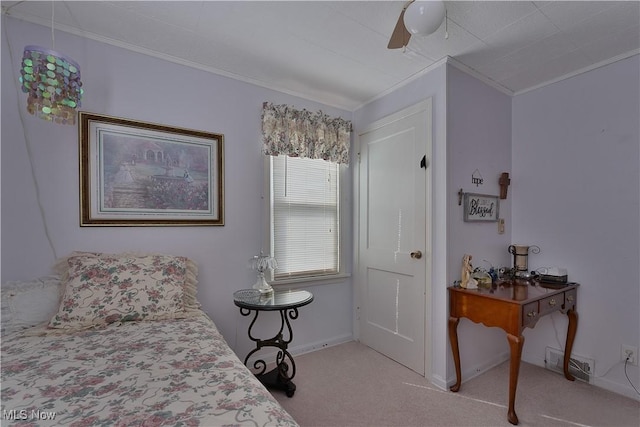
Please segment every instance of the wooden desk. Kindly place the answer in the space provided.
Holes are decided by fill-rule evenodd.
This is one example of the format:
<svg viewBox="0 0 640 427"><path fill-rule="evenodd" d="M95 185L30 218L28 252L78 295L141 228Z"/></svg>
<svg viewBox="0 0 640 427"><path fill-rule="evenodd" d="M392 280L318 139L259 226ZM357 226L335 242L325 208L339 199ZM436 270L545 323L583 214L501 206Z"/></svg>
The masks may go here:
<svg viewBox="0 0 640 427"><path fill-rule="evenodd" d="M449 336L454 358L457 382L449 389L456 393L461 387L461 372L457 328L460 318L466 318L489 327L498 327L506 331L510 349L509 400L508 419L511 424L518 425L518 420L514 406L522 350L524 342L523 330L528 327L534 327L539 318L556 311L560 311L567 314L569 320L563 364L564 374L567 379L572 381L576 379L569 372L569 361L577 327L577 317L576 306L578 284L572 284L558 288L558 287L530 281L518 280L511 282L505 282L490 289L469 290L457 287L448 287L450 303Z"/></svg>

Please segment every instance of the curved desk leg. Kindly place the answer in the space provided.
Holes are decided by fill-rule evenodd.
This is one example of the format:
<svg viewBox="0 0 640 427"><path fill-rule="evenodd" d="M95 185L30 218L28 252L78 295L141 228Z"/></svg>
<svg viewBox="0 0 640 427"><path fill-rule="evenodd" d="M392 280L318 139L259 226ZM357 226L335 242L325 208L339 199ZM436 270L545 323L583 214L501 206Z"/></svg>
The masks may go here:
<svg viewBox="0 0 640 427"><path fill-rule="evenodd" d="M515 412L515 399L522 351L524 342L524 337L507 334L510 348L510 363L509 386L509 397L508 420L511 424L516 425L519 423L518 418Z"/></svg>
<svg viewBox="0 0 640 427"><path fill-rule="evenodd" d="M461 384L461 373L460 360L458 340L457 333L457 327L460 319L453 317L449 317L448 327L449 337L453 355L456 374L456 383L449 389L453 392L459 391Z"/></svg>
<svg viewBox="0 0 640 427"><path fill-rule="evenodd" d="M577 327L578 316L574 309L567 310L567 314L569 321L566 340L564 357L563 364L563 369L565 378L571 381L575 381L575 377L569 372L569 367L570 357L574 341Z"/></svg>

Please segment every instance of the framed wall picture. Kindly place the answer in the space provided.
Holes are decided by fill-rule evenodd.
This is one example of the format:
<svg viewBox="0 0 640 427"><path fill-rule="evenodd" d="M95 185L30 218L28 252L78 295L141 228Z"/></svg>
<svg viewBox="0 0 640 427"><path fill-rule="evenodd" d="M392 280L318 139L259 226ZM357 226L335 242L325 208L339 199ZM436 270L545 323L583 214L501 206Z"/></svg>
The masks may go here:
<svg viewBox="0 0 640 427"><path fill-rule="evenodd" d="M80 226L209 226L224 225L224 136L220 134L136 121L84 112L79 112L80 191Z"/></svg>
<svg viewBox="0 0 640 427"><path fill-rule="evenodd" d="M498 221L499 215L499 197L497 196L469 193L464 193L464 221L469 222L477 221L480 222L494 222Z"/></svg>

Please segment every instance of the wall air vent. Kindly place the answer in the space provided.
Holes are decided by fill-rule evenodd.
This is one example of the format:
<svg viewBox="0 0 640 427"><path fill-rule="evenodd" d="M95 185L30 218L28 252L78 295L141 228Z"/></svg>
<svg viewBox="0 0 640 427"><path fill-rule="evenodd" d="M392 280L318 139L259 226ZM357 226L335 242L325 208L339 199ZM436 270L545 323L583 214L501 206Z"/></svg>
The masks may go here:
<svg viewBox="0 0 640 427"><path fill-rule="evenodd" d="M591 383L591 378L595 372L595 360L586 358L580 356L572 355L570 359L569 368L569 372L578 379L588 383ZM546 369L562 374L564 374L563 367L564 354L561 350L549 347L546 347L545 365Z"/></svg>

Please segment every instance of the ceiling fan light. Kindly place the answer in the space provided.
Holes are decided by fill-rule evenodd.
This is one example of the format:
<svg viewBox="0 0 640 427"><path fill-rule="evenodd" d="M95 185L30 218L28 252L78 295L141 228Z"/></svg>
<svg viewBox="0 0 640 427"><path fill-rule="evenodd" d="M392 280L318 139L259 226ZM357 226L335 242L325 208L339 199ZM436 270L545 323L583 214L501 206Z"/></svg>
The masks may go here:
<svg viewBox="0 0 640 427"><path fill-rule="evenodd" d="M445 7L444 2L439 0L427 1L422 1L418 0L411 3L407 8L404 14L404 23L406 28L411 34L422 35L428 35L434 32L439 28L443 21L445 16Z"/></svg>

